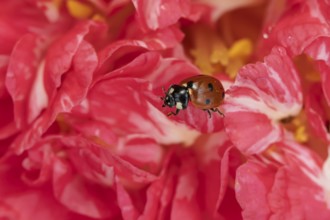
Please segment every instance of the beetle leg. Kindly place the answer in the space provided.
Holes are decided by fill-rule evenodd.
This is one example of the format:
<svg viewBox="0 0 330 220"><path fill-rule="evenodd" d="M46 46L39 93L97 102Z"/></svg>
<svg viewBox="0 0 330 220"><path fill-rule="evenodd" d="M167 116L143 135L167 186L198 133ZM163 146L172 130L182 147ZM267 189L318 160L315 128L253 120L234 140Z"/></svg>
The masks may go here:
<svg viewBox="0 0 330 220"><path fill-rule="evenodd" d="M176 115L179 113L180 109L176 109L176 111L174 112L169 112L167 115L167 116Z"/></svg>
<svg viewBox="0 0 330 220"><path fill-rule="evenodd" d="M217 108L212 108L210 109L214 112L218 112L222 117L225 117L224 113L223 113Z"/></svg>
<svg viewBox="0 0 330 220"><path fill-rule="evenodd" d="M209 109L204 109L204 111L205 111L209 114L209 118L211 118L211 113Z"/></svg>

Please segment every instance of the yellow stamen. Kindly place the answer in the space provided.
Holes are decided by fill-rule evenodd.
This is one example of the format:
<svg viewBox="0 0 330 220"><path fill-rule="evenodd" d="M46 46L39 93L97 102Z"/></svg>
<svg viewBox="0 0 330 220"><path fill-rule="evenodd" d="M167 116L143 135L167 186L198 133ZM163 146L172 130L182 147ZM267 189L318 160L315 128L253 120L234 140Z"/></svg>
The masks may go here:
<svg viewBox="0 0 330 220"><path fill-rule="evenodd" d="M250 56L252 52L253 46L251 40L247 39L246 37L235 42L230 49L228 54L230 58L235 58L239 57L246 58Z"/></svg>
<svg viewBox="0 0 330 220"><path fill-rule="evenodd" d="M304 126L299 126L296 130L294 136L297 141L301 143L303 143L307 142L308 139L308 135L306 131L306 127Z"/></svg>
<svg viewBox="0 0 330 220"><path fill-rule="evenodd" d="M92 20L96 21L100 21L105 22L106 20L104 16L100 14L95 14L94 16L93 14Z"/></svg>
<svg viewBox="0 0 330 220"><path fill-rule="evenodd" d="M308 132L307 125L306 116L304 111L301 111L298 115L294 117L290 117L286 119L281 120L281 123L282 121L284 127L289 131L293 133L295 140L300 143L305 143L310 140L308 139L310 138Z"/></svg>
<svg viewBox="0 0 330 220"><path fill-rule="evenodd" d="M94 9L89 5L76 0L68 0L67 3L67 7L70 14L74 17L78 19L84 19L89 18L93 15L94 11Z"/></svg>
<svg viewBox="0 0 330 220"><path fill-rule="evenodd" d="M229 62L228 50L224 43L224 42L221 41L219 40L214 43L213 50L210 57L210 62L213 64L219 64L219 63L224 66L227 66Z"/></svg>
<svg viewBox="0 0 330 220"><path fill-rule="evenodd" d="M252 53L253 47L251 40L245 38L235 41L231 47L228 47L222 39L210 28L199 24L189 30L187 35L192 38L193 49L190 50L190 53L194 59L195 64L201 69L204 74L212 74L220 72L226 72L231 78L235 77L239 69L245 64Z"/></svg>
<svg viewBox="0 0 330 220"><path fill-rule="evenodd" d="M247 39L246 37L235 42L230 49L228 54L230 61L229 65L227 66L226 71L231 78L235 78L240 68L246 63L248 59L251 55L253 50L253 46L251 40Z"/></svg>
<svg viewBox="0 0 330 220"><path fill-rule="evenodd" d="M212 47L214 44L216 37L213 31L208 27L204 25L197 24L197 25L190 29L188 32L189 37L192 37L192 48L194 48L189 51L192 56L193 56L196 66L200 68L203 72L205 74L211 74L215 72L215 68L214 67L210 61L210 56L212 52Z"/></svg>
<svg viewBox="0 0 330 220"><path fill-rule="evenodd" d="M205 50L201 49L193 49L195 50L191 50L191 55L195 57L195 64L197 67L201 69L204 74L210 74L214 72L214 69L211 64L207 58L207 52Z"/></svg>

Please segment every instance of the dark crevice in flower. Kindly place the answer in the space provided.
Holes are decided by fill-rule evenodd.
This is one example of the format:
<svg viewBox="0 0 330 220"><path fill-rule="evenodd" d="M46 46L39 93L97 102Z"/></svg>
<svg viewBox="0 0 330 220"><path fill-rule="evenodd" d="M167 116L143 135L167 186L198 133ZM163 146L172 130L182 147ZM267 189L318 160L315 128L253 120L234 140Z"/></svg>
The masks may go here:
<svg viewBox="0 0 330 220"><path fill-rule="evenodd" d="M293 116L289 116L280 120L281 123L286 124L291 123L294 118Z"/></svg>
<svg viewBox="0 0 330 220"><path fill-rule="evenodd" d="M330 132L330 120L329 119L325 121L325 127L328 133Z"/></svg>
<svg viewBox="0 0 330 220"><path fill-rule="evenodd" d="M305 54L301 54L301 55L294 57L293 61L299 73L300 73L303 91L304 91L305 95L309 93L309 90L312 85L321 81L321 79L319 71L317 70L315 61L312 58Z"/></svg>
<svg viewBox="0 0 330 220"><path fill-rule="evenodd" d="M315 131L315 128L313 128L313 124L315 124L315 119L312 120L308 115L311 107L315 113L315 114L323 120L323 124L329 133L329 128L327 122L330 118L330 111L323 94L321 83L321 74L317 67L318 65L314 59L305 54L300 55L293 58L295 66L300 74L300 78L301 82L304 99L304 103L305 109L301 111L299 115L294 118L294 123L289 129L286 125L287 128L295 133L295 137L298 142L303 143L307 145L317 153L320 157L325 159L327 155L327 145L324 140L321 140L319 136L319 131Z"/></svg>
<svg viewBox="0 0 330 220"><path fill-rule="evenodd" d="M304 111L302 110L298 115L294 116L290 116L286 118L280 120L281 124L282 123L284 128L292 133L293 133L295 139L300 143L305 143L307 142L309 138L309 133L308 135L306 116Z"/></svg>

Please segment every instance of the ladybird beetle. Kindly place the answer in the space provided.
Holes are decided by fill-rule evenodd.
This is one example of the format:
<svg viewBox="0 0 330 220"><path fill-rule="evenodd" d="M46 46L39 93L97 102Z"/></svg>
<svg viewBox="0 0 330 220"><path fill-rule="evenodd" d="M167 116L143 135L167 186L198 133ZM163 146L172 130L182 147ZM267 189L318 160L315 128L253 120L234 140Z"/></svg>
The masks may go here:
<svg viewBox="0 0 330 220"><path fill-rule="evenodd" d="M217 112L223 116L225 115L217 108L222 102L225 96L225 92L223 86L219 80L213 77L205 75L199 75L191 77L184 80L179 84L171 85L167 91L163 88L166 97L160 97L164 102L163 107L167 106L172 107L176 107L176 111L168 113L168 116L173 115L178 115L179 111L187 108L189 100L197 108L207 111L211 118L211 112L209 111Z"/></svg>

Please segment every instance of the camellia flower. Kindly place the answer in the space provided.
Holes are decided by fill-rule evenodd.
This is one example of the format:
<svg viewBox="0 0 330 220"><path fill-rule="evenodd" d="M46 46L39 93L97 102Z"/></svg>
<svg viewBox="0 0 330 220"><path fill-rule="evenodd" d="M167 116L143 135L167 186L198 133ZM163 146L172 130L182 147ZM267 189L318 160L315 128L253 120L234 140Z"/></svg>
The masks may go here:
<svg viewBox="0 0 330 220"><path fill-rule="evenodd" d="M236 2L203 0L164 1L136 0L131 1L75 0L1 1L0 32L0 103L2 112L0 119L0 219L9 219L205 219L326 219L330 218L329 173L329 105L330 101L329 78L329 19L327 14L328 2L315 0L275 1L245 0ZM219 107L225 116L213 112L210 119L207 113L190 105L176 116L166 116L172 109L162 107L163 90L187 78L199 74L211 75L221 81L226 91L224 103Z"/></svg>

